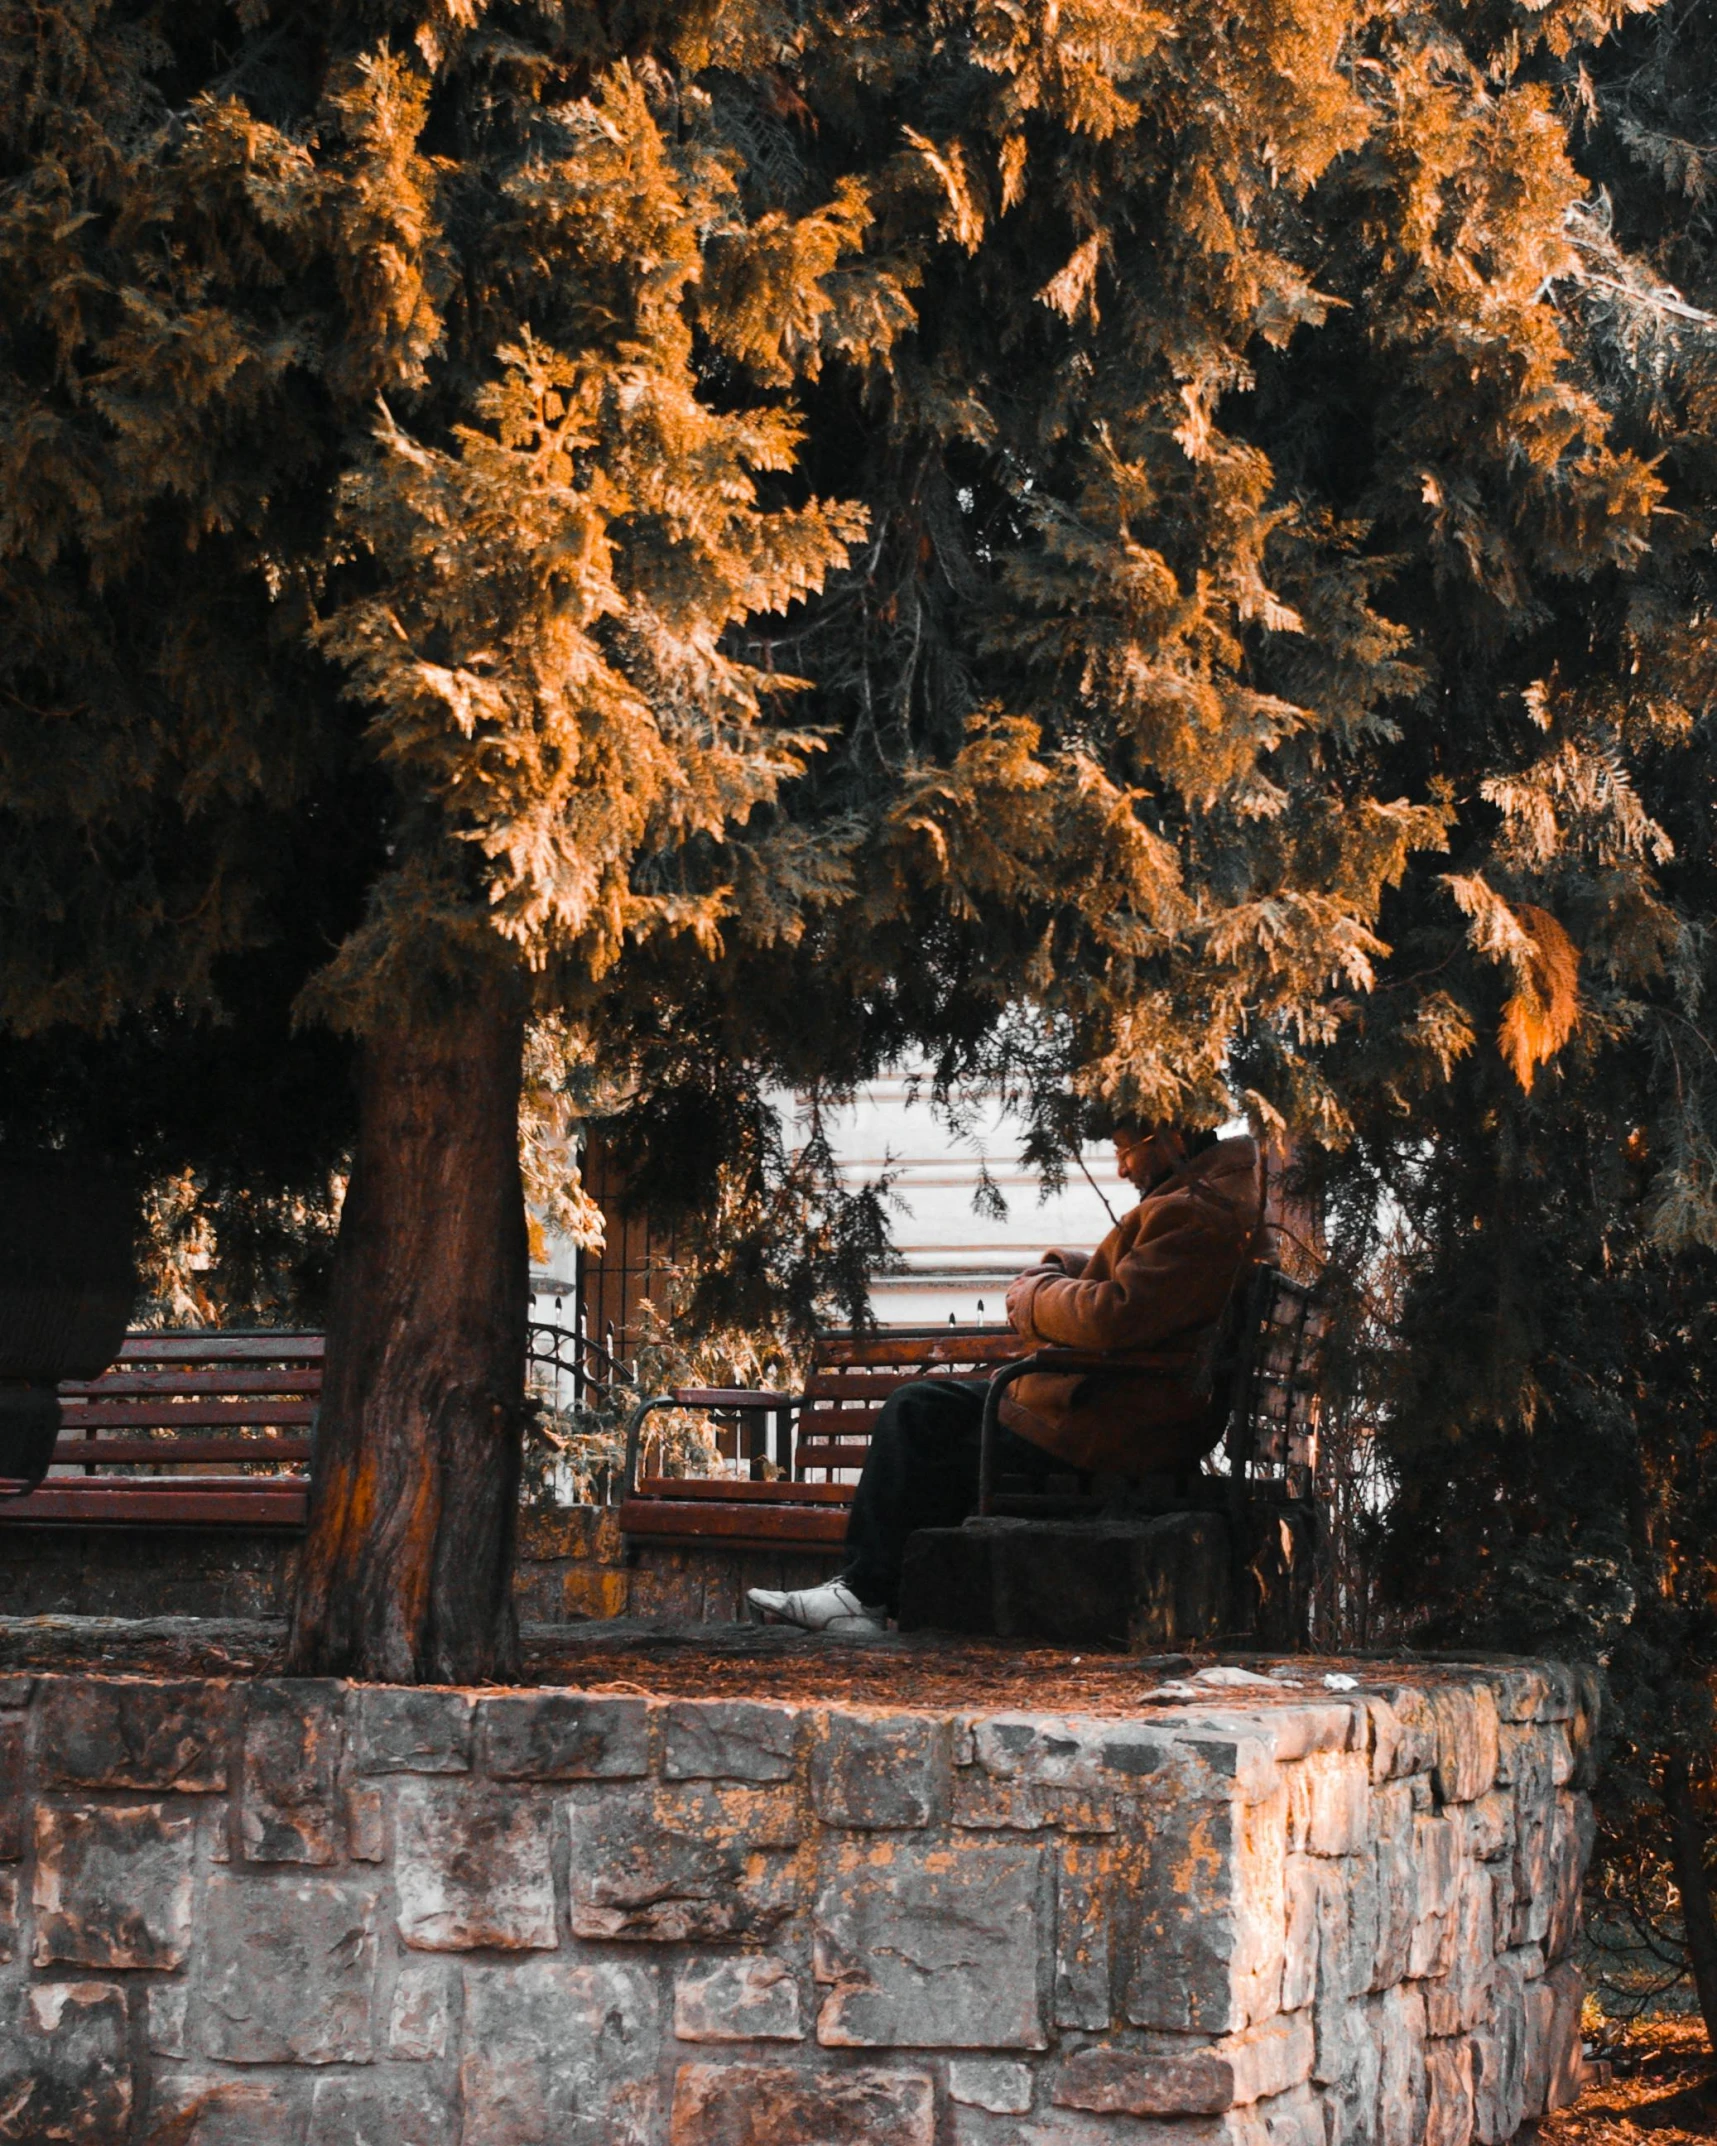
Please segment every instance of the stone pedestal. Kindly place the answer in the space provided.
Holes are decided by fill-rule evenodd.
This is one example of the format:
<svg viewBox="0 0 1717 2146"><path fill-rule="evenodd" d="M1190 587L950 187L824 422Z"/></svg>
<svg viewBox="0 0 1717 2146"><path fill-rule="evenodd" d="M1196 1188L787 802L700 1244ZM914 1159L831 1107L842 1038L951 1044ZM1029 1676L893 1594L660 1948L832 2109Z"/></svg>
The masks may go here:
<svg viewBox="0 0 1717 2146"><path fill-rule="evenodd" d="M1214 1513L1181 1512L1152 1517L1053 1521L1001 1517L967 1522L962 1528L922 1530L908 1540L899 1617L900 1627L1091 1645L1121 1644L1136 1652L1162 1651L1190 1643L1210 1644L1230 1628L1232 1541L1226 1520Z"/></svg>
<svg viewBox="0 0 1717 2146"><path fill-rule="evenodd" d="M1550 1664L1327 1666L1303 1661L1155 1683L1124 1716L648 1696L639 1690L448 1690L62 1676L0 1678L0 2136L98 2146L767 2146L1116 2146L1496 2146L1575 2091L1580 1983L1569 1956L1592 1820L1582 1784L1591 1713L1583 1680Z"/></svg>

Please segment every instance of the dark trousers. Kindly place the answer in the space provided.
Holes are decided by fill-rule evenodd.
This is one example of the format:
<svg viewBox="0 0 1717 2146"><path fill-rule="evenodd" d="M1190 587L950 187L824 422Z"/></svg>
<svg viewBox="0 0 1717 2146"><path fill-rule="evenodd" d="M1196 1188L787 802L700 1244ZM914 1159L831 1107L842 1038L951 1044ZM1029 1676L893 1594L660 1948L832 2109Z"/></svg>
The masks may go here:
<svg viewBox="0 0 1717 2146"><path fill-rule="evenodd" d="M957 1526L977 1508L985 1381L939 1379L915 1379L892 1393L875 1418L868 1454L850 1511L847 1537L848 1563L841 1576L863 1603L896 1612L906 1537L919 1528ZM1066 1473L1068 1464L998 1424L995 1455L996 1475Z"/></svg>

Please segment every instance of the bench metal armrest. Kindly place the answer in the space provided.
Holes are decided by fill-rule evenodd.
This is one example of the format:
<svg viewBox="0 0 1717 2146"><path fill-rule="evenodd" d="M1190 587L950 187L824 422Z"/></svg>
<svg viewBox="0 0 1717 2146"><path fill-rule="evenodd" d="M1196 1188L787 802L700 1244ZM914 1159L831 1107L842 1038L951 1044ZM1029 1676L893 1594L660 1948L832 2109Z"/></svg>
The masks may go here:
<svg viewBox="0 0 1717 2146"><path fill-rule="evenodd" d="M1100 1372L1106 1375L1155 1377L1187 1371L1193 1359L1183 1352L1122 1359L1096 1352L1045 1348L1003 1366L991 1376L986 1392L981 1434L978 1515L989 1517L993 1503L995 1439L1000 1405L1006 1386L1023 1375L1046 1372L1077 1373Z"/></svg>
<svg viewBox="0 0 1717 2146"><path fill-rule="evenodd" d="M763 1390L728 1388L687 1387L644 1398L636 1405L627 1422L623 1485L625 1499L636 1497L644 1422L653 1411L669 1407L722 1412L780 1413L798 1406L794 1396Z"/></svg>

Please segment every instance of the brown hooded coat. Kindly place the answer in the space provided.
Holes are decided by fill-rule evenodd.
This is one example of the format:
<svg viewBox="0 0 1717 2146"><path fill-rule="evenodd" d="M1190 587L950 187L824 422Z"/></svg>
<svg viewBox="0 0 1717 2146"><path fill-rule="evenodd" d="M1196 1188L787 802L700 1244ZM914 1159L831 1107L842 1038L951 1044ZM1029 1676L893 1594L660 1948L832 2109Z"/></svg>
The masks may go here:
<svg viewBox="0 0 1717 2146"><path fill-rule="evenodd" d="M1052 1264L1018 1279L1009 1295L1009 1317L1016 1331L1029 1343L1128 1358L1171 1356L1179 1361L1160 1375L1030 1374L1013 1383L1001 1402L1001 1418L1011 1429L1078 1468L1137 1475L1186 1467L1210 1449L1220 1432L1223 1397L1207 1390L1211 1345L1232 1289L1259 1236L1263 1189L1258 1149L1248 1136L1220 1141L1152 1188L1089 1257L1050 1253Z"/></svg>

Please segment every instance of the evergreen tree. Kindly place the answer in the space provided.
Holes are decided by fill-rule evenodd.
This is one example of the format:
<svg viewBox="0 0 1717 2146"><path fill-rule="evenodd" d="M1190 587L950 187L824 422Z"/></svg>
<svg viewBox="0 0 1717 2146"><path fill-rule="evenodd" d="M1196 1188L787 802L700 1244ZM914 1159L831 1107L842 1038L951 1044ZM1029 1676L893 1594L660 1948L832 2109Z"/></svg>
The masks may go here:
<svg viewBox="0 0 1717 2146"><path fill-rule="evenodd" d="M1600 1878L1615 1909L1651 1920L1649 1894L1661 1875L1678 1910L1678 1944L1717 2046L1717 1920L1712 1904L1717 1781L1717 1631L1712 1616L1717 1485L1710 1422L1717 1063L1710 1038L1714 704L1717 700L1711 547L1717 524L1717 261L1708 202L1717 139L1716 52L1707 11L1671 5L1561 65L1585 196L1564 214L1572 255L1555 289L1591 392L1610 414L1610 439L1651 460L1663 493L1648 555L1611 588L1596 581L1532 632L1496 676L1498 706L1519 709L1517 763L1499 765L1452 835L1462 883L1477 879L1532 929L1538 972L1495 937L1500 972L1487 1000L1474 962L1489 903L1480 895L1465 948L1426 905L1384 919L1401 960L1436 974L1458 1009L1451 1077L1402 1100L1374 1043L1337 1069L1362 1134L1341 1165L1353 1251L1359 1256L1381 1186L1410 1223L1410 1288L1379 1393L1398 1492L1387 1522L1392 1569L1414 1575L1407 1610L1435 1638L1562 1646L1608 1664L1613 1756L1601 1792ZM1530 1036L1561 1044L1542 1065Z"/></svg>
<svg viewBox="0 0 1717 2146"><path fill-rule="evenodd" d="M1641 619L1640 577L1668 480L1606 386L1561 83L1611 26L1593 6L1376 9L1340 0L1160 12L1115 0L664 8L75 5L4 14L4 599L5 1025L19 1039L216 1017L272 961L278 1010L357 1038L355 1165L332 1282L328 1374L297 1659L380 1675L478 1675L503 1666L524 1296L516 1120L524 1026L546 1020L686 1201L748 1161L763 1084L838 1085L908 1045L1021 1084L1045 1155L1069 1138L1068 1076L1125 1108L1223 1111L1238 1079L1256 1116L1337 1143L1423 1119L1463 1065L1540 1073L1671 945L1658 829L1636 797L1639 756L1672 749L1683 703L1622 685L1630 648L1675 639Z"/></svg>

